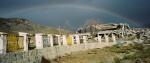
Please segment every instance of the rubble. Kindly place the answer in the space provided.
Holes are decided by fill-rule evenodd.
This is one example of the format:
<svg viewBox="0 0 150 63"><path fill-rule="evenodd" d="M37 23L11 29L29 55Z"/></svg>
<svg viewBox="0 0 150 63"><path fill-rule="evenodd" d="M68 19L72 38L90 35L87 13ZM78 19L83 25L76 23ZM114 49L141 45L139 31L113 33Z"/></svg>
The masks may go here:
<svg viewBox="0 0 150 63"><path fill-rule="evenodd" d="M107 35L114 34L116 37L118 42L132 41L138 43L143 43L150 44L149 41L150 43L149 39L150 41L150 30L147 28L148 29L144 28L130 28L129 24L125 23L113 23L109 24L101 24L91 25L83 27L80 27L77 31L77 33L81 34L82 32L82 34L89 33L91 37L92 36L94 35L94 38L97 38L96 35L100 35L102 36L106 34Z"/></svg>

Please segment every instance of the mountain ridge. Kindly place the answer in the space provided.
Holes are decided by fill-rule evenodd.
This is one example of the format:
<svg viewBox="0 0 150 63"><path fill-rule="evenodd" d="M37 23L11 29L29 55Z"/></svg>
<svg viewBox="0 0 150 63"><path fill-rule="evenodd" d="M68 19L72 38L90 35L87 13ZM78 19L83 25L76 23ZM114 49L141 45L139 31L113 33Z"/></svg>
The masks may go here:
<svg viewBox="0 0 150 63"><path fill-rule="evenodd" d="M65 34L69 32L70 32L70 31L62 29L52 27L48 26L41 25L37 23L32 22L26 19L20 18L1 18L0 16L0 32L4 32L8 33L19 32L34 33L44 33L59 34Z"/></svg>

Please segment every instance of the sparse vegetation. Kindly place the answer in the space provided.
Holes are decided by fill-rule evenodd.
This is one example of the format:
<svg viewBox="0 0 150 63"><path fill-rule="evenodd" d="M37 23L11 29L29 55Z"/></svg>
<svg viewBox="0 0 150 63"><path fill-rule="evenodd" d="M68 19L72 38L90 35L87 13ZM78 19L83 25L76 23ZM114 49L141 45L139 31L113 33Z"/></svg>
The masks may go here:
<svg viewBox="0 0 150 63"><path fill-rule="evenodd" d="M123 61L124 59L127 60L134 60L136 58L135 55L127 55L123 57Z"/></svg>
<svg viewBox="0 0 150 63"><path fill-rule="evenodd" d="M104 50L117 53L124 53L128 54L130 49L129 47L123 46L114 45L113 47L107 47L103 48Z"/></svg>
<svg viewBox="0 0 150 63"><path fill-rule="evenodd" d="M114 58L114 60L116 63L120 63L121 59L119 58Z"/></svg>
<svg viewBox="0 0 150 63"><path fill-rule="evenodd" d="M7 32L8 33L19 32L34 33L48 33L55 34L59 34L61 30L61 34L65 34L70 32L70 31L62 29L55 28L47 26L42 25L28 21L29 20L18 18L7 18L9 19L4 18L0 18L0 32Z"/></svg>
<svg viewBox="0 0 150 63"><path fill-rule="evenodd" d="M142 63L140 62L149 63L150 62L150 58L149 60L150 56L150 52L149 54L150 50L149 48L145 49L143 48L148 47L150 47L150 46L144 46L146 47L142 46L142 48L140 45L128 46L118 46L116 45L112 47L106 47L105 49L108 51L119 53L125 53L124 57L122 58L116 58L114 59L116 63L120 63L120 62L125 60L129 60L136 63Z"/></svg>

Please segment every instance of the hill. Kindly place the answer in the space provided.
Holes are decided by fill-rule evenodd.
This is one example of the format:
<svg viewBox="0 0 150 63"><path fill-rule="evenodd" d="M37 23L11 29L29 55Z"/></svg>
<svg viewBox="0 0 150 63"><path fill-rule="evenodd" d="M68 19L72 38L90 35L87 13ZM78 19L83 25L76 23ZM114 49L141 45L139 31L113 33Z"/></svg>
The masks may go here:
<svg viewBox="0 0 150 63"><path fill-rule="evenodd" d="M55 28L47 26L42 25L35 23L28 21L30 20L19 18L0 18L0 32L5 32L9 33L16 32L20 32L35 33L46 33L59 34L59 33L64 34L69 32L69 31L62 29Z"/></svg>

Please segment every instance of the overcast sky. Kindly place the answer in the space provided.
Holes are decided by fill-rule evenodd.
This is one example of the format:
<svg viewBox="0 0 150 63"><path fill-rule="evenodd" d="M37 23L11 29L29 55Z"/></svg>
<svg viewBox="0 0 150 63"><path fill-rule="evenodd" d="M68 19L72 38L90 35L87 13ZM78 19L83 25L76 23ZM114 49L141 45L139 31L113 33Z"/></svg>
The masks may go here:
<svg viewBox="0 0 150 63"><path fill-rule="evenodd" d="M0 3L0 17L7 18L24 18L36 23L49 26L56 27L58 28L60 26L62 29L64 26L65 21L70 23L69 29L71 30L74 30L83 25L87 19L99 19L101 23L118 23L120 22L125 23L129 23L131 27L146 27L150 28L150 0L1 0Z"/></svg>

